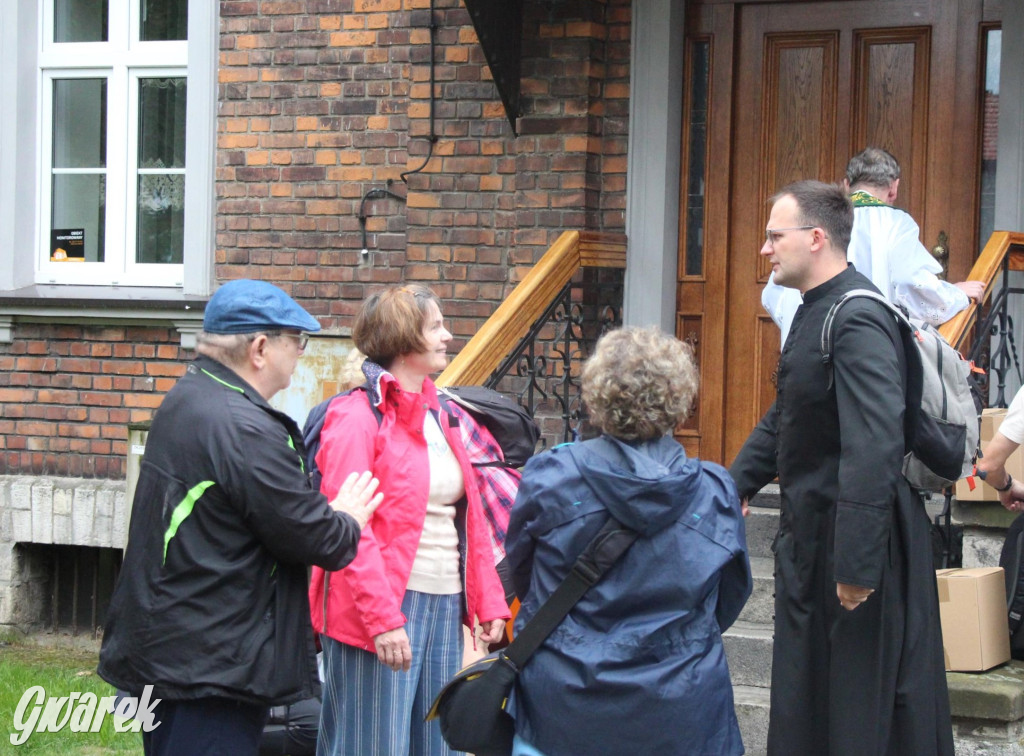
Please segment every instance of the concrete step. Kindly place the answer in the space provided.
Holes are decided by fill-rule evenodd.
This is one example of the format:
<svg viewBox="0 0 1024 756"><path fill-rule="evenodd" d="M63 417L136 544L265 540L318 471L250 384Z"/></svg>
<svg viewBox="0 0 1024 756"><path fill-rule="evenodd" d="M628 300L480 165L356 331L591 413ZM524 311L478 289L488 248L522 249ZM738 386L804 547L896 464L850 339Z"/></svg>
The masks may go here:
<svg viewBox="0 0 1024 756"><path fill-rule="evenodd" d="M771 676L773 632L771 626L749 622L737 621L723 636L723 643L729 666L730 674L733 685L761 687L766 688L770 686Z"/></svg>
<svg viewBox="0 0 1024 756"><path fill-rule="evenodd" d="M749 514L745 519L746 538L750 557L773 557L771 548L778 530L779 510L776 508L751 505Z"/></svg>
<svg viewBox="0 0 1024 756"><path fill-rule="evenodd" d="M770 694L767 688L747 686L733 686L735 710L745 749L746 756L765 756L766 750L769 715Z"/></svg>
<svg viewBox="0 0 1024 756"><path fill-rule="evenodd" d="M947 673L953 724L955 753L959 756L1022 756L1024 752L1024 662L1013 661L983 673ZM733 688L735 710L747 756L765 756L769 716L770 692L768 688L735 684Z"/></svg>
<svg viewBox="0 0 1024 756"><path fill-rule="evenodd" d="M754 496L750 502L751 506L757 506L767 508L772 508L779 509L781 500L780 489L778 483L770 483L763 488Z"/></svg>
<svg viewBox="0 0 1024 756"><path fill-rule="evenodd" d="M739 621L766 625L771 626L774 620L774 560L769 557L752 557L750 561L753 578L753 591L739 616Z"/></svg>

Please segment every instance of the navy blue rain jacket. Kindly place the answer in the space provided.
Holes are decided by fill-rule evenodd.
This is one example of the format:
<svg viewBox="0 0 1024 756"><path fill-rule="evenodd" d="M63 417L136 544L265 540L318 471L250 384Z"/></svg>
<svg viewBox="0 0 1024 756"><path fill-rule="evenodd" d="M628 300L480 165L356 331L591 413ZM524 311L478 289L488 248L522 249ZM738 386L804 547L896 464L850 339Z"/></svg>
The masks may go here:
<svg viewBox="0 0 1024 756"><path fill-rule="evenodd" d="M734 483L721 466L686 458L682 446L668 437L631 446L606 436L602 440L559 446L528 461L511 519L506 549L521 607L515 626L521 628L558 586L584 548L610 515L642 535L598 583L590 589L524 667L510 704L519 736L549 756L576 756L580 754L679 753L724 756L743 753L721 633L734 622L753 588L743 520Z"/></svg>

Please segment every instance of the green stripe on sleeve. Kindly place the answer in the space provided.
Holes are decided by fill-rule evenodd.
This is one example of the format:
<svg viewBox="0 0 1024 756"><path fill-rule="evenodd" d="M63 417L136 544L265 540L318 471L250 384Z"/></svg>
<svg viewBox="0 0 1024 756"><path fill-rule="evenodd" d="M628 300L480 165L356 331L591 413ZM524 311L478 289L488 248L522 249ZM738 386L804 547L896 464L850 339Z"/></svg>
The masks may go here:
<svg viewBox="0 0 1024 756"><path fill-rule="evenodd" d="M295 446L294 441L290 434L288 434L288 445L294 452L295 450L299 460L301 469L304 474L306 472L304 462L301 455L299 455Z"/></svg>
<svg viewBox="0 0 1024 756"><path fill-rule="evenodd" d="M166 563L167 549L171 540L184 520L192 513L195 503L210 486L214 485L214 481L202 481L189 490L185 497L175 508L171 516L170 524L164 535L163 565Z"/></svg>

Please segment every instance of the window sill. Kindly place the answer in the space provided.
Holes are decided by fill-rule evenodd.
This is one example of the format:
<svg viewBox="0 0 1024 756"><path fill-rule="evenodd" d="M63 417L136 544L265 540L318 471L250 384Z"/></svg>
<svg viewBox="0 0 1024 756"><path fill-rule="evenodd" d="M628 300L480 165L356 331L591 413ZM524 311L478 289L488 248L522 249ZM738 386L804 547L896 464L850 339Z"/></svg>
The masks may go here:
<svg viewBox="0 0 1024 756"><path fill-rule="evenodd" d="M0 343L11 343L13 339L13 325L18 322L26 322L60 324L65 323L96 325L171 325L179 332L181 347L191 349L195 347L196 335L202 326L203 311L208 298L184 294L178 288L66 286L41 284L0 292Z"/></svg>

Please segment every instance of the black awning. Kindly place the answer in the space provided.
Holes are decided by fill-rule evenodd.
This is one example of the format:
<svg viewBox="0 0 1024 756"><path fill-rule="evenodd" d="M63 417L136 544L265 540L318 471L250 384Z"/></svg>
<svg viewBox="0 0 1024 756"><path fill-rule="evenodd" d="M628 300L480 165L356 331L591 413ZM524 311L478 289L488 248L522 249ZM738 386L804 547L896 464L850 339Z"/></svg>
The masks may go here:
<svg viewBox="0 0 1024 756"><path fill-rule="evenodd" d="M516 119L519 114L522 34L523 0L463 0L472 20L514 134L516 130Z"/></svg>

